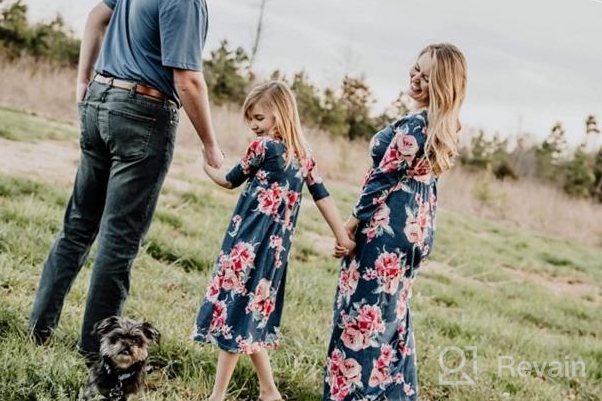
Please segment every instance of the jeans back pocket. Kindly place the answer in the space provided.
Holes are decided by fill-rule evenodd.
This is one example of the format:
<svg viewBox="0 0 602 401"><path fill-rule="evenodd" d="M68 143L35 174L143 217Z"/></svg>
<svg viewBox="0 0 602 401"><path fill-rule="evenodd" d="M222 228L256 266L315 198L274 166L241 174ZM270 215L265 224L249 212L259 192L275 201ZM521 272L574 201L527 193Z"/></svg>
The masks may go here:
<svg viewBox="0 0 602 401"><path fill-rule="evenodd" d="M156 121L155 117L143 115L136 111L117 109L109 109L109 116L108 126L109 136L109 145L112 155L119 160L126 161L130 161L146 157L148 150L149 143Z"/></svg>

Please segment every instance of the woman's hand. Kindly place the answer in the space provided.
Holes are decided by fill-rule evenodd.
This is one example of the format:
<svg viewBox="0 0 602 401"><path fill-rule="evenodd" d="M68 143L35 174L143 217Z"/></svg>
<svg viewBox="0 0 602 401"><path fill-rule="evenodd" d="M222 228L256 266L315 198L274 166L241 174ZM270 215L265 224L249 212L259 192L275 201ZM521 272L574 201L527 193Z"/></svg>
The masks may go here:
<svg viewBox="0 0 602 401"><path fill-rule="evenodd" d="M348 235L350 239L354 240L358 225L362 221L353 216L350 216L344 225Z"/></svg>

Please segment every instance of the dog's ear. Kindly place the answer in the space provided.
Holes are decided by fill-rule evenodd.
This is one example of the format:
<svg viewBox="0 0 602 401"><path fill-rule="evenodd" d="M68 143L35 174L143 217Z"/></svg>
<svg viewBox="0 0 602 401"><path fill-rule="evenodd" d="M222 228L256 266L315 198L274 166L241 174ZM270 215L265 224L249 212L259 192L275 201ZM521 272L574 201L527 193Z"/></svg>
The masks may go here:
<svg viewBox="0 0 602 401"><path fill-rule="evenodd" d="M142 330L144 334L150 341L154 341L159 342L160 338L160 334L158 330L151 324L147 322L143 322L141 326Z"/></svg>
<svg viewBox="0 0 602 401"><path fill-rule="evenodd" d="M112 316L100 321L95 324L92 332L101 336L106 334L113 330L113 329L119 325L119 317L116 316Z"/></svg>

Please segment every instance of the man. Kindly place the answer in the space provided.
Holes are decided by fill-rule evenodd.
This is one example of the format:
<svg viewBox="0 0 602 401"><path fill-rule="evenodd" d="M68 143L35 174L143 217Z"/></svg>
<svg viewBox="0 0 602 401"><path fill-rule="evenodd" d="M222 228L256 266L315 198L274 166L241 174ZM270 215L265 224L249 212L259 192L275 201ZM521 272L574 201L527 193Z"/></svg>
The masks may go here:
<svg viewBox="0 0 602 401"><path fill-rule="evenodd" d="M44 267L29 323L29 329L36 341L46 344L58 323L64 300L98 233L98 250L92 274L78 349L84 355L94 358L99 348L98 340L92 332L95 323L109 316L121 314L129 289L130 268L150 224L161 187L172 158L179 105L183 106L204 145L204 156L210 165L218 168L224 159L213 132L206 85L201 70L201 52L205 40L208 21L205 0L105 0L95 6L88 16L81 46L76 92L81 129L80 144L82 152L72 195L67 206L62 229L53 246ZM97 75L92 77L94 61Z"/></svg>

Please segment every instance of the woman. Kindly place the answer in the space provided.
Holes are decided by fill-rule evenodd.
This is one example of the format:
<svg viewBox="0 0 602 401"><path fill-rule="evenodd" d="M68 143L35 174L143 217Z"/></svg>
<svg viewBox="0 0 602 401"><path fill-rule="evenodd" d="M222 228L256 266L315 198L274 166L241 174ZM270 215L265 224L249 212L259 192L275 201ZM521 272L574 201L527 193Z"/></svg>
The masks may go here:
<svg viewBox="0 0 602 401"><path fill-rule="evenodd" d="M413 281L421 263L432 249L435 230L436 186L439 174L450 168L457 153L460 108L465 96L466 64L463 54L452 44L433 44L423 49L410 72L410 81L407 93L413 100L412 112L373 136L370 145L373 167L369 170L358 201L346 224L347 233L358 243L355 253L347 256L344 247L335 246L335 256L343 257L334 310L333 331L329 347L323 400L347 401L354 400L414 400L418 397L415 349L409 305Z"/></svg>

